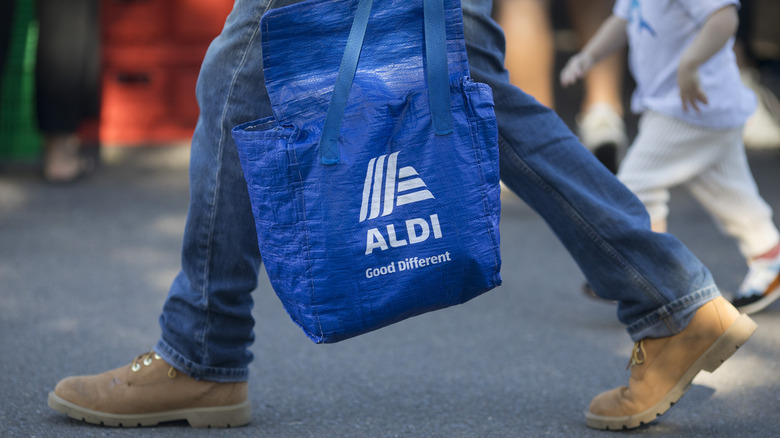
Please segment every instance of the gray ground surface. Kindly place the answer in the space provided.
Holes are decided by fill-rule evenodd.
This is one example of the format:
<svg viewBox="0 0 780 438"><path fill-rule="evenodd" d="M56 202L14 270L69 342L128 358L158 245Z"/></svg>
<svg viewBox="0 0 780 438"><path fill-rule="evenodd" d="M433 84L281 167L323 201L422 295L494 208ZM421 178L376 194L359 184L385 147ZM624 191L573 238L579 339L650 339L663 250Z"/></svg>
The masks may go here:
<svg viewBox="0 0 780 438"><path fill-rule="evenodd" d="M96 373L125 364L154 345L159 333L157 318L168 287L178 269L180 244L187 205L187 148L107 149L104 164L93 177L67 187L46 185L31 168L12 168L0 174L0 437L192 436L269 437L586 437L606 435L585 427L583 413L594 394L627 381L625 368L631 343L615 316L615 306L585 298L579 291L583 276L540 218L512 194L505 195L502 216L503 286L464 305L418 317L337 345L314 346L288 318L264 277L254 296L257 340L252 349L257 358L251 367L250 396L253 403L253 424L230 430L194 430L178 424L149 429L104 429L69 420L46 407L46 396L58 380L72 374ZM681 402L654 424L628 434L691 437L732 436L768 437L777 435L780 382L780 304L754 317L761 327L752 340L714 374L701 374ZM709 265L723 289L734 291L746 271L734 243L720 234L703 211L683 192L673 192L671 229ZM776 211L780 209L780 151L750 152L751 163L763 195Z"/></svg>

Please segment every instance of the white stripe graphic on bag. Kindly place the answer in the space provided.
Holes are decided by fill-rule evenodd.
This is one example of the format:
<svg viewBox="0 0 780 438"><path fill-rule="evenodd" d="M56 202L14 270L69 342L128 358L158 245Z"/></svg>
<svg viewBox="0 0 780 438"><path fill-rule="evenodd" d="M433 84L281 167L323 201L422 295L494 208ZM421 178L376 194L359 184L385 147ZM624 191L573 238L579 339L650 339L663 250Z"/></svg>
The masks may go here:
<svg viewBox="0 0 780 438"><path fill-rule="evenodd" d="M395 206L400 206L428 199L434 199L434 197L413 167L408 166L397 169L397 159L399 151L388 155L383 155L371 159L368 165L364 184L360 216L360 222L370 219L374 219L380 216L386 216L392 212Z"/></svg>

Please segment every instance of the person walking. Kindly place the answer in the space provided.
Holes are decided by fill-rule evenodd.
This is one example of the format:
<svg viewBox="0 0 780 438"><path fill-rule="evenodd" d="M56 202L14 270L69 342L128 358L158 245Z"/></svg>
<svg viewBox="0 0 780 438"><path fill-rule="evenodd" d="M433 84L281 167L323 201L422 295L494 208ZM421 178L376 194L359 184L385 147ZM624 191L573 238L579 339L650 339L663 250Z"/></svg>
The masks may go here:
<svg viewBox="0 0 780 438"><path fill-rule="evenodd" d="M91 172L96 166L96 148L87 154L78 131L83 121L100 117L100 93L99 2L95 0L73 0L66 2L58 0L36 0L36 8L39 27L39 34L35 69L36 85L35 101L38 127L43 137L43 177L46 181L59 184L72 182Z"/></svg>
<svg viewBox="0 0 780 438"><path fill-rule="evenodd" d="M555 69L556 47L552 16L554 7L565 9L567 18L577 38L578 48L591 38L604 19L610 15L614 0L568 0L561 2L550 0L496 0L494 16L506 35L506 56L505 66L509 72L512 83L537 99L543 105L556 110L554 86L556 78ZM575 119L580 140L607 168L616 173L628 144L623 107L623 79L625 72L625 53L616 53L593 68L584 79L580 110Z"/></svg>
<svg viewBox="0 0 780 438"><path fill-rule="evenodd" d="M581 52L571 58L561 72L561 82L567 86L580 78L603 57L628 44L630 69L638 85L632 96L632 110L641 114L638 134L628 153L617 177L639 197L648 210L653 229L658 232L667 232L669 188L683 185L712 216L726 233L736 239L749 268L732 304L745 313L753 313L761 310L780 297L780 234L772 219L772 210L760 195L749 167L742 139L744 124L756 108L755 95L742 84L733 48L738 22L738 0L618 0L613 13Z"/></svg>
<svg viewBox="0 0 780 438"><path fill-rule="evenodd" d="M673 235L653 233L644 206L579 141L556 114L511 84L503 64L503 33L491 17L492 2L488 0L462 0L464 30L472 78L493 87L499 132L500 166L503 182L541 215L556 233L601 296L618 301L618 317L636 344L627 388L619 387L594 397L585 419L589 426L601 429L633 428L654 420L677 402L699 370L712 371L750 337L757 326L748 316L739 314L720 294L708 269ZM269 9L297 3L290 0L237 0L221 35L213 41L205 57L196 91L202 113L192 141L190 172L190 203L182 250L182 268L170 288L159 319L162 334L151 352L137 356L130 364L96 375L69 377L60 381L49 395L48 404L54 410L74 418L105 425L146 426L174 420L185 420L195 427L236 427L252 421L247 382L252 354L249 349L254 339L251 292L257 287L261 259L246 184L235 145L229 133L233 126L273 114L264 84L258 20Z"/></svg>

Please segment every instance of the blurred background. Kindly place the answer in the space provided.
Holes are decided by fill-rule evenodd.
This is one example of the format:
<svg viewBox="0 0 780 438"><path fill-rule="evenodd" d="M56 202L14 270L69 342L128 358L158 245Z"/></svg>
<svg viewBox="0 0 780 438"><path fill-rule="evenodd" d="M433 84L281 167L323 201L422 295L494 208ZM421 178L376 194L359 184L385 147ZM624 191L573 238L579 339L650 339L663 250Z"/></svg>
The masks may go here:
<svg viewBox="0 0 780 438"><path fill-rule="evenodd" d="M218 35L233 4L232 0L97 0L82 1L2 0L2 28L5 52L0 95L0 160L5 164L38 163L42 157L49 132L40 119L40 111L67 112L69 117L78 116L76 133L85 154L95 159L101 146L119 146L124 147L162 145L189 140L199 114L194 91L201 61L211 40ZM70 127L56 127L54 131L63 132Z"/></svg>
<svg viewBox="0 0 780 438"><path fill-rule="evenodd" d="M70 172L79 176L92 170L100 160L101 149L116 147L159 146L189 141L199 113L194 91L200 64L210 41L218 35L234 1L224 0L1 0L0 26L0 165L39 165L61 157L57 149L77 150L81 159ZM574 131L583 136L579 124L601 89L610 94L611 105L624 121L625 143L635 136L636 117L627 109L633 83L625 68L625 58L619 56L607 77L614 85L580 86L561 89L556 78L564 61L578 49L610 11L612 0L496 0L496 18L507 30L507 63L513 82L558 112ZM737 49L745 80L758 95L762 104L746 129L746 146L758 148L780 148L780 105L776 97L780 92L780 31L774 22L780 14L780 2L773 0L743 0ZM63 146L68 141L78 146ZM52 124L47 119L63 122Z"/></svg>

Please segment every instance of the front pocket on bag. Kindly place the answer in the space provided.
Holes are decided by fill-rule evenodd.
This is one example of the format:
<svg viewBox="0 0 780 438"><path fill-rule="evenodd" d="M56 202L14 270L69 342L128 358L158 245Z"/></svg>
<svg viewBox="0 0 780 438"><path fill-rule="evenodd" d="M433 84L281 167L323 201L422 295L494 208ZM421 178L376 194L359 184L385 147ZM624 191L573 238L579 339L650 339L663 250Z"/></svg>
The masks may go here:
<svg viewBox="0 0 780 438"><path fill-rule="evenodd" d="M288 185L280 186L277 182L278 178L292 179L297 172L296 166L289 160L288 145L297 136L297 129L293 127L281 127L272 117L238 125L232 132L238 151L249 194L256 223L264 222L272 227L295 224L300 220L298 208L290 208L289 205L299 206L294 200L295 188Z"/></svg>

